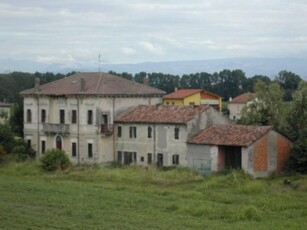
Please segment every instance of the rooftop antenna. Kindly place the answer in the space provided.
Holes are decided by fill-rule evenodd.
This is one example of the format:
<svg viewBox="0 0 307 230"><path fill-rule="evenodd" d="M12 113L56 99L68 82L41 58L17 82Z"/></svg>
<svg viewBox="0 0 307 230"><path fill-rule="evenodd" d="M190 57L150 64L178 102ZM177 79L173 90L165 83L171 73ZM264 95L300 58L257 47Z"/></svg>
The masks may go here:
<svg viewBox="0 0 307 230"><path fill-rule="evenodd" d="M101 54L99 54L99 74L101 71Z"/></svg>

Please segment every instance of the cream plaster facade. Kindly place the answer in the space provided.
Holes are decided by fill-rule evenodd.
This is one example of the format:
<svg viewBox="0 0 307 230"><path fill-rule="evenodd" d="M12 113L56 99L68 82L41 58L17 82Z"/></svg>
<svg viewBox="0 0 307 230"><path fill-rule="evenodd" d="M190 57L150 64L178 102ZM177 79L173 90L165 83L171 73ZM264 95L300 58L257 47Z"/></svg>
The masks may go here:
<svg viewBox="0 0 307 230"><path fill-rule="evenodd" d="M113 132L113 124L115 117L130 108L140 104L151 105L162 103L162 96L113 96L107 97L103 96L87 95L54 96L24 95L24 137L27 143L37 152L37 156L41 156L45 150L52 148L61 147L66 153L74 164L82 163L85 164L103 164L113 162L115 154L114 148L115 148Z"/></svg>
<svg viewBox="0 0 307 230"><path fill-rule="evenodd" d="M133 164L143 166L153 165L164 166L169 166L180 165L186 167L187 165L187 141L201 130L213 124L225 124L229 120L210 106L207 110L201 113L185 124L141 123L132 123L134 122L127 123L115 122L116 156L118 162L122 164ZM130 129L134 129L131 127L135 127L136 131L136 137L130 135ZM178 139L175 138L175 129L178 129ZM130 152L136 154L132 158L127 160L130 156ZM151 129L152 135L149 135L149 129ZM161 162L161 157L162 159L162 165Z"/></svg>

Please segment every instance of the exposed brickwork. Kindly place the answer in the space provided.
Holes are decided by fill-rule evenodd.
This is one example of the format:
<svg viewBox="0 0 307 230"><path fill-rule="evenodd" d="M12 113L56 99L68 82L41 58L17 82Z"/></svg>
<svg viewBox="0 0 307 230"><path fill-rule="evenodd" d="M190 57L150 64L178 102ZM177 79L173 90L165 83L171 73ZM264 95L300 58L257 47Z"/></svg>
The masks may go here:
<svg viewBox="0 0 307 230"><path fill-rule="evenodd" d="M254 145L254 171L256 172L267 171L268 169L268 146L269 138L267 134L265 137L264 137L260 140Z"/></svg>
<svg viewBox="0 0 307 230"><path fill-rule="evenodd" d="M278 134L277 139L277 171L280 172L284 170L284 166L286 158L287 158L291 148L291 143L289 140L282 136Z"/></svg>

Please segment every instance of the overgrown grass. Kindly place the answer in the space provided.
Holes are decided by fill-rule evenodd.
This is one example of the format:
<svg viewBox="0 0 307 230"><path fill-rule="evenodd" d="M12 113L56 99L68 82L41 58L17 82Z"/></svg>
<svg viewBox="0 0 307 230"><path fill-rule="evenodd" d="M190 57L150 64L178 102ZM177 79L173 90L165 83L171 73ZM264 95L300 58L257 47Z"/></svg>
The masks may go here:
<svg viewBox="0 0 307 230"><path fill-rule="evenodd" d="M87 167L76 167L64 172L46 173L41 171L37 166L36 162L10 163L0 166L0 221L2 229L248 229L306 229L307 217L307 176L280 177L265 179L254 179L240 171L232 171L225 175L212 175L208 177L203 177L183 168L165 171L161 171L154 168L125 167L113 168ZM290 179L290 184L284 185L284 179Z"/></svg>

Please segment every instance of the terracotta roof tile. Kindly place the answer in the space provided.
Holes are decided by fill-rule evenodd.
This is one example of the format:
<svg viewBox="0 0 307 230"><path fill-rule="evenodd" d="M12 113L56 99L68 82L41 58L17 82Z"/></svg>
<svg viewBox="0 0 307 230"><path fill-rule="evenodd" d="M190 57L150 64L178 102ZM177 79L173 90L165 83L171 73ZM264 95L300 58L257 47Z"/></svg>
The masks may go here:
<svg viewBox="0 0 307 230"><path fill-rule="evenodd" d="M159 123L166 124L185 124L192 119L197 115L202 112L208 109L210 106L183 106L185 105L175 106L154 105L152 106L144 105L140 105L118 117L115 121L117 123L151 123L155 124Z"/></svg>
<svg viewBox="0 0 307 230"><path fill-rule="evenodd" d="M107 73L78 73L71 76L57 80L53 82L39 86L39 93L42 95L73 95L78 94L101 95L161 95L161 96L165 94L165 92L161 90L135 82ZM35 88L30 88L32 89L25 90L20 93L21 95L34 94L35 92ZM84 92L81 92L81 81L82 77L85 81L85 88Z"/></svg>
<svg viewBox="0 0 307 230"><path fill-rule="evenodd" d="M182 89L178 90L174 92L164 96L163 98L166 99L182 99L188 96L189 96L193 95L202 91L201 89Z"/></svg>
<svg viewBox="0 0 307 230"><path fill-rule="evenodd" d="M12 107L12 104L1 102L0 103L0 107Z"/></svg>
<svg viewBox="0 0 307 230"><path fill-rule="evenodd" d="M248 146L255 142L269 132L272 128L272 126L251 126L243 125L227 124L222 125L213 125L203 130L191 139L190 139L188 143L193 144L202 144L217 145L240 146Z"/></svg>
<svg viewBox="0 0 307 230"><path fill-rule="evenodd" d="M228 103L244 103L244 104L251 100L252 98L253 100L256 96L256 93L251 93L247 92L249 93L245 93L238 96L232 99L233 100Z"/></svg>

